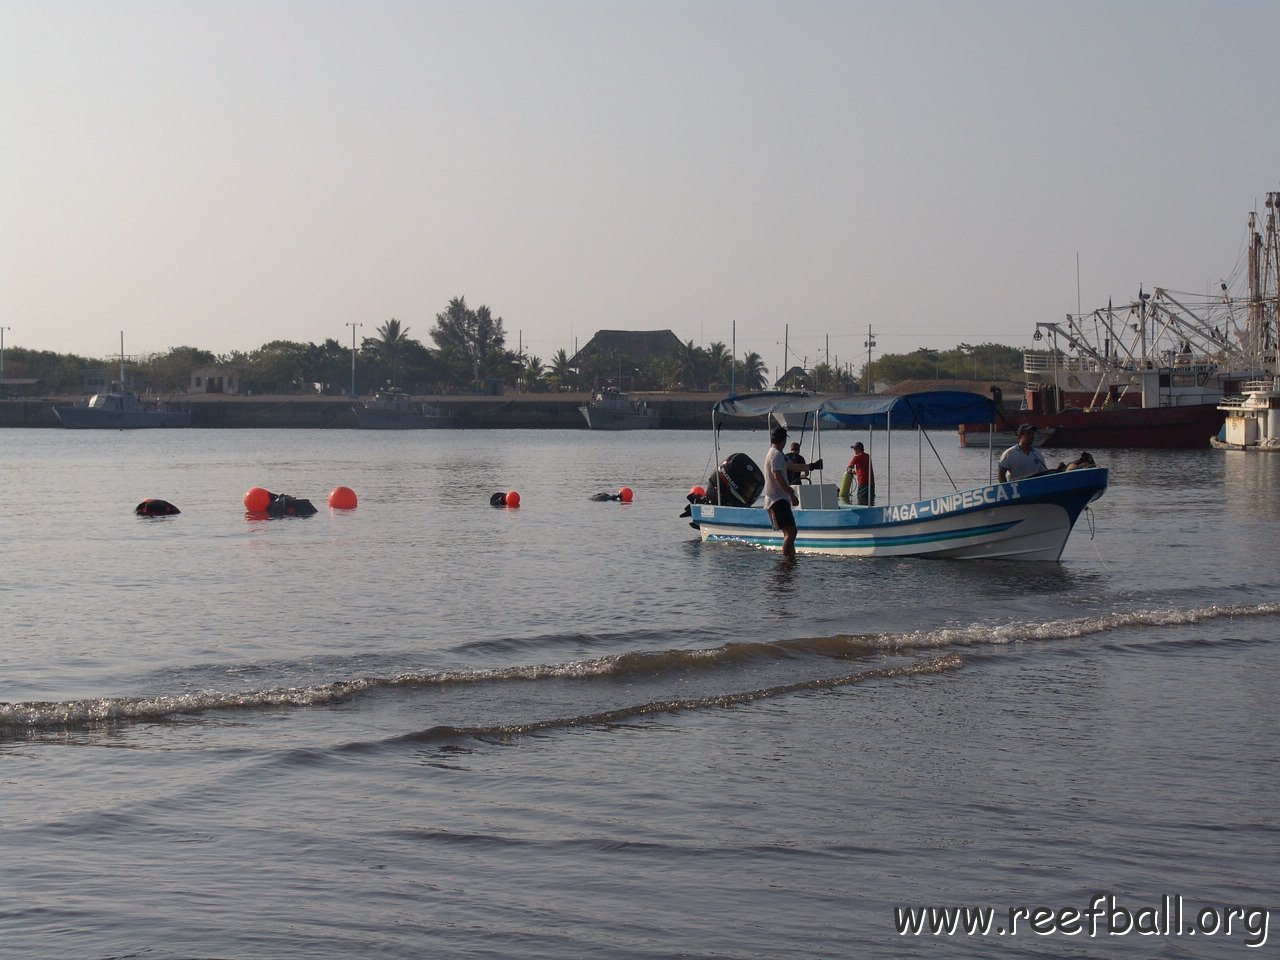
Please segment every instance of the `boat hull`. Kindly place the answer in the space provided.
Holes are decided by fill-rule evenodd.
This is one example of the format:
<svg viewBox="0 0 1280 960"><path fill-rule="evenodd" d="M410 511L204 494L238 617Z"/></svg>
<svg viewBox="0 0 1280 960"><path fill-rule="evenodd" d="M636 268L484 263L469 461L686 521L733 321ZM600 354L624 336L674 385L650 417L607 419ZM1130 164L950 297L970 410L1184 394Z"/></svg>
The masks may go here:
<svg viewBox="0 0 1280 960"><path fill-rule="evenodd" d="M64 427L74 429L129 429L190 427L191 411L157 411L117 410L98 408L68 406L54 408L54 412Z"/></svg>
<svg viewBox="0 0 1280 960"><path fill-rule="evenodd" d="M598 408L584 406L579 408L591 430L623 430L654 429L658 427L659 420L657 411L652 408L642 413Z"/></svg>
<svg viewBox="0 0 1280 960"><path fill-rule="evenodd" d="M1103 467L1048 474L1025 480L989 485L926 500L879 507L842 507L835 509L796 509L796 553L866 556L924 556L959 559L1007 559L1058 561L1081 510L1105 491L1109 475ZM693 504L690 512L704 542L729 541L780 550L783 535L772 529L765 509Z"/></svg>
<svg viewBox="0 0 1280 960"><path fill-rule="evenodd" d="M1246 451L1264 453L1280 453L1280 440L1271 440L1259 443L1239 444L1230 442L1214 437L1210 439L1210 446L1215 449L1224 450Z"/></svg>
<svg viewBox="0 0 1280 960"><path fill-rule="evenodd" d="M369 410L357 407L354 411L359 429L381 430L450 429L457 425L456 421L450 416L417 412L397 411Z"/></svg>
<svg viewBox="0 0 1280 960"><path fill-rule="evenodd" d="M1043 445L1047 448L1089 449L1095 448L1170 449L1204 449L1222 425L1223 415L1213 403L1185 406L1140 408L1128 407L1090 411L1071 411L1055 414L1018 413L1018 423L1029 423L1049 433Z"/></svg>

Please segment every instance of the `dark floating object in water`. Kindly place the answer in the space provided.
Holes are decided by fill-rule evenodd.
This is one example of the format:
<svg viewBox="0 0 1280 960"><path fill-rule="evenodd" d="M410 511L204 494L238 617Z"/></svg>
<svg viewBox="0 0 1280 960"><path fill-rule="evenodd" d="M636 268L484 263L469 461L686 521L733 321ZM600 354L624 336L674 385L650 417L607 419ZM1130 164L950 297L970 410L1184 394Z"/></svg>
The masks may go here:
<svg viewBox="0 0 1280 960"><path fill-rule="evenodd" d="M629 503L633 501L633 491L628 487L623 486L616 494L602 493L597 493L588 498L593 501L601 502L610 501Z"/></svg>
<svg viewBox="0 0 1280 960"><path fill-rule="evenodd" d="M491 506L496 507L502 507L506 506L506 493L500 491L492 494L489 500Z"/></svg>
<svg viewBox="0 0 1280 960"><path fill-rule="evenodd" d="M148 498L139 503L135 508L135 514L141 516L166 516L177 515L182 512L173 504L161 499Z"/></svg>
<svg viewBox="0 0 1280 960"><path fill-rule="evenodd" d="M297 498L287 495L271 494L271 500L264 513L271 517L302 516L309 516L318 512L317 508L313 505L309 499Z"/></svg>
<svg viewBox="0 0 1280 960"><path fill-rule="evenodd" d="M243 499L246 511L251 514L263 514L275 518L290 516L309 516L318 512L317 508L307 499L272 493L261 487L255 487L247 491Z"/></svg>

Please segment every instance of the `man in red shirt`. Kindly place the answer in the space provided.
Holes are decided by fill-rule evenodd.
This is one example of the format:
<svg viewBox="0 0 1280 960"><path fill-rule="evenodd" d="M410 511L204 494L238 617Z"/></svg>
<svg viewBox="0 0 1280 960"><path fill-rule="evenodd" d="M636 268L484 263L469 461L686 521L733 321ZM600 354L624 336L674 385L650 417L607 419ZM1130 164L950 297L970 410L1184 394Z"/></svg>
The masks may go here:
<svg viewBox="0 0 1280 960"><path fill-rule="evenodd" d="M875 487L874 474L870 457L864 450L864 446L861 442L857 442L851 446L855 452L848 465L848 470L852 471L854 478L854 486L856 490L854 502L862 506L875 505Z"/></svg>

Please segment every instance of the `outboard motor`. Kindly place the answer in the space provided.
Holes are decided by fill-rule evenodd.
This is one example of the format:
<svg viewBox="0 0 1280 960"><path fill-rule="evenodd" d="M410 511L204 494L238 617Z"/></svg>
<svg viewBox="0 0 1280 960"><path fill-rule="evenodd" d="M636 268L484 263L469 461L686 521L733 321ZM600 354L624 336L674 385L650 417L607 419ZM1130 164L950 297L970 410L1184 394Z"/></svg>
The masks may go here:
<svg viewBox="0 0 1280 960"><path fill-rule="evenodd" d="M732 506L749 507L758 499L764 487L764 477L762 471L747 454L739 452L730 455L723 461L718 469L707 481L705 503Z"/></svg>

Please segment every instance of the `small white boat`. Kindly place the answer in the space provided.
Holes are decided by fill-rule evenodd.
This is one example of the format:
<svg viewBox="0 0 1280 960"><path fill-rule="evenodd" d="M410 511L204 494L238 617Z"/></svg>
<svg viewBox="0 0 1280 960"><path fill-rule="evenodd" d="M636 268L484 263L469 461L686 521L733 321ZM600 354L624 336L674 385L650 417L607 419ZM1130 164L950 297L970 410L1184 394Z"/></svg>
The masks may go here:
<svg viewBox="0 0 1280 960"><path fill-rule="evenodd" d="M800 506L793 510L797 524L796 552L874 556L925 556L966 559L1008 559L1058 561L1078 517L1108 486L1108 470L1097 467L1050 472L1023 480L995 483L882 506L853 506L839 501L836 484L799 485ZM953 428L961 423L990 422L996 411L989 397L960 391L935 391L901 396L841 398L764 394L723 400L713 408L713 423L721 416L788 416L794 421L807 410L817 425L895 429ZM730 541L779 550L782 533L772 529L767 511L753 504L764 483L759 470L744 454L733 454L708 481L705 496L690 495L689 516L704 542ZM989 473L994 474L994 448Z"/></svg>
<svg viewBox="0 0 1280 960"><path fill-rule="evenodd" d="M1226 416L1219 435L1209 439L1212 447L1220 449L1249 450L1263 452L1280 452L1280 376L1274 376L1269 379L1257 380L1244 384L1242 394L1224 398L1217 408Z"/></svg>
<svg viewBox="0 0 1280 960"><path fill-rule="evenodd" d="M660 413L645 400L636 400L613 388L607 388L595 393L589 403L579 408L590 429L611 430L651 429L659 427Z"/></svg>
<svg viewBox="0 0 1280 960"><path fill-rule="evenodd" d="M376 392L373 398L353 408L360 429L432 429L451 428L457 426L456 419L438 408L413 397L398 388L388 386Z"/></svg>

